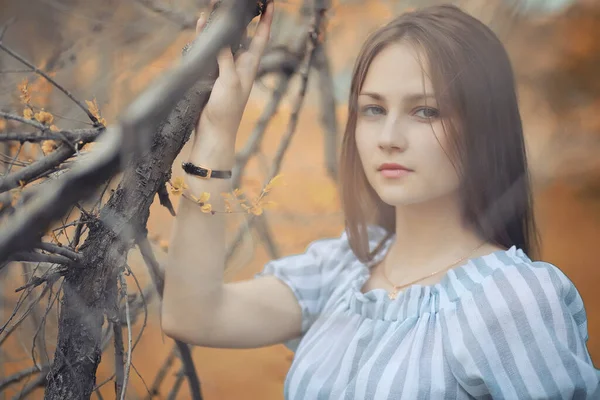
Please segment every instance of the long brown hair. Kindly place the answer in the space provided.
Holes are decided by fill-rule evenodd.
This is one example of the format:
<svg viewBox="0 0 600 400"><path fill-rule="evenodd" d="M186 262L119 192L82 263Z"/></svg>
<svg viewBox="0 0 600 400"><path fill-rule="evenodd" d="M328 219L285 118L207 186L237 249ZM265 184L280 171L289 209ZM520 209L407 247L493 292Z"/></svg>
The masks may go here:
<svg viewBox="0 0 600 400"><path fill-rule="evenodd" d="M406 13L396 18L372 34L362 46L355 65L351 85L348 117L342 145L340 164L340 194L350 246L359 259L364 262L372 261L381 246L371 251L368 244L367 227L372 224L382 226L389 234L384 240L395 232L395 209L381 200L366 178L358 153L355 140L358 107L357 100L371 62L386 46L401 41L407 41L423 51L429 61L431 80L442 115L451 115L453 120L443 119L443 126L451 138L450 151L460 178L460 191L463 218L483 239L509 249L513 245L531 255L539 244L533 212L533 201L522 127L512 68L504 46L494 33L481 22L453 5L437 5Z"/></svg>

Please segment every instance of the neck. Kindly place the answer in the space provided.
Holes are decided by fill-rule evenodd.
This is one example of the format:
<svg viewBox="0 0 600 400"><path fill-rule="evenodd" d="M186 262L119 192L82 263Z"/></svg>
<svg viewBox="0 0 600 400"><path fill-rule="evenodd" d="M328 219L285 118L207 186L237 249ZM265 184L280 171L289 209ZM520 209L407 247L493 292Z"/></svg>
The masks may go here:
<svg viewBox="0 0 600 400"><path fill-rule="evenodd" d="M465 226L461 219L460 205L457 199L441 198L430 202L396 207L396 238L389 251L386 262L391 270L401 270L410 274L425 274L434 272L456 261L462 257L469 258L474 254L480 252L485 245L473 251L482 241L473 230Z"/></svg>

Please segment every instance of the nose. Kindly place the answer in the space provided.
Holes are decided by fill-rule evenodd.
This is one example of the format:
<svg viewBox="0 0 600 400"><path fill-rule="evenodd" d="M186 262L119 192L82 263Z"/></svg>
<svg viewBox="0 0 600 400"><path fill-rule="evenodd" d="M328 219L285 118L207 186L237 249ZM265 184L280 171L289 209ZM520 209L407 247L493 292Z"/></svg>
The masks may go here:
<svg viewBox="0 0 600 400"><path fill-rule="evenodd" d="M407 143L404 130L405 129L402 125L400 118L390 116L386 120L382 130L379 135L378 140L378 146L381 150L388 151L403 151L407 148Z"/></svg>

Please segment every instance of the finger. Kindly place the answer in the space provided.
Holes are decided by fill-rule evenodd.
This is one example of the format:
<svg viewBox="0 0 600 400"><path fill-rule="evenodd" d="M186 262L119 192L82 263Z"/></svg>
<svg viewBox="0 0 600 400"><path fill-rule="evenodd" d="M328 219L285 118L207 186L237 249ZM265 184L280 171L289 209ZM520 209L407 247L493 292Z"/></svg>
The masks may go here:
<svg viewBox="0 0 600 400"><path fill-rule="evenodd" d="M200 15L200 16L197 21L196 28L196 34L197 34L201 33L205 25L207 20L206 15L203 11Z"/></svg>
<svg viewBox="0 0 600 400"><path fill-rule="evenodd" d="M228 46L222 49L221 49L217 56L217 58L219 69L219 76L228 81L231 81L236 78L236 74L235 65L231 49Z"/></svg>
<svg viewBox="0 0 600 400"><path fill-rule="evenodd" d="M252 82L256 73L260 59L267 45L269 39L274 7L272 0L267 5L265 12L262 14L254 36L249 46L248 50L239 56L237 62L237 68L240 74L240 80Z"/></svg>
<svg viewBox="0 0 600 400"><path fill-rule="evenodd" d="M251 54L257 57L261 56L265 49L269 39L272 22L274 11L274 2L270 1L267 5L264 13L262 14L257 28L248 50Z"/></svg>

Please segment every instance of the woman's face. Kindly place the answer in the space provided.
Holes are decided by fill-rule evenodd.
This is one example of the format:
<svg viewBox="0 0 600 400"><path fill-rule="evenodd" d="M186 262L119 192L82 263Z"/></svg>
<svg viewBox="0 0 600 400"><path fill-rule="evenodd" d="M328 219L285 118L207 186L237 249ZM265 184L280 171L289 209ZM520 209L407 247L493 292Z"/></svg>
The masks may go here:
<svg viewBox="0 0 600 400"><path fill-rule="evenodd" d="M424 73L414 46L403 42L394 44L390 44L373 59L358 97L358 112L355 138L360 158L368 181L384 202L393 206L399 206L426 202L456 196L459 182L456 171L444 149L447 137L443 129L427 67ZM385 163L399 164L410 171L396 169L380 170L380 166Z"/></svg>

